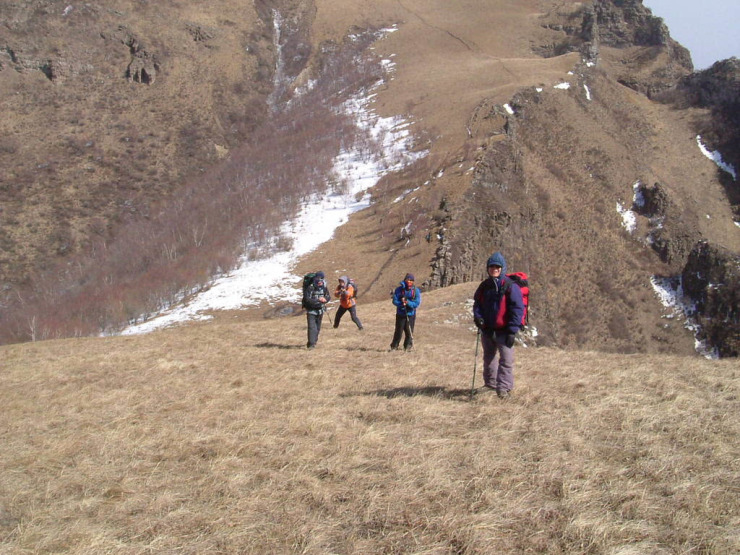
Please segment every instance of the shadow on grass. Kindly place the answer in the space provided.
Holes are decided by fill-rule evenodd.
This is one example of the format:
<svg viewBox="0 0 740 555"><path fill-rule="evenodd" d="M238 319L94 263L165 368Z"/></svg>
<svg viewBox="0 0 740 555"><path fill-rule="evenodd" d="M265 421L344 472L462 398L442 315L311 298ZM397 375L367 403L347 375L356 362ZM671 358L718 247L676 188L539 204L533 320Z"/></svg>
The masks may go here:
<svg viewBox="0 0 740 555"><path fill-rule="evenodd" d="M400 397L413 397L418 396L437 397L442 399L467 401L470 400L470 389L448 389L444 387L436 386L428 386L426 387L403 387L388 389L384 389L360 393L359 395L368 396L376 396L385 397L389 399ZM346 398L354 394L345 394Z"/></svg>
<svg viewBox="0 0 740 555"><path fill-rule="evenodd" d="M271 342L263 342L252 346L256 348L265 348L287 350L306 350L305 344L282 344ZM388 349L365 347L350 347L342 350L354 352L358 351L363 352L379 352L384 353Z"/></svg>
<svg viewBox="0 0 740 555"><path fill-rule="evenodd" d="M289 350L306 350L306 346L302 345L290 344L292 345L274 343L270 342L264 342L259 344L254 345L254 347L259 348L267 348Z"/></svg>

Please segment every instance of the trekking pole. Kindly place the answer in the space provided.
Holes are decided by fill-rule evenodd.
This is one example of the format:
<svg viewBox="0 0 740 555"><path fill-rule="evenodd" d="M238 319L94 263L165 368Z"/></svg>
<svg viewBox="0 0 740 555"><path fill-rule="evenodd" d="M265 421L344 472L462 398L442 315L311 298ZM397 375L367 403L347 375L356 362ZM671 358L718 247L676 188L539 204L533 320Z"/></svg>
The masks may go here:
<svg viewBox="0 0 740 555"><path fill-rule="evenodd" d="M481 332L480 327L477 331L476 337L475 358L474 367L471 386L470 398L471 402L474 395L475 389L475 379L477 371L477 361Z"/></svg>
<svg viewBox="0 0 740 555"><path fill-rule="evenodd" d="M332 307L330 304L331 301L328 301L322 305L320 315L321 313L322 319L325 315L329 320L331 322L331 318L330 309L331 311Z"/></svg>

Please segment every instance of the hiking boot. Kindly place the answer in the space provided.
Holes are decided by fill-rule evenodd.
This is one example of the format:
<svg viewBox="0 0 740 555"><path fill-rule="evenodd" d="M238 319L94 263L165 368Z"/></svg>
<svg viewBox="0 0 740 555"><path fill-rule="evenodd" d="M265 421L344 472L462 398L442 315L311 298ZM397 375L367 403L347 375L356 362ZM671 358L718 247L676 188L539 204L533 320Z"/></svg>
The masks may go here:
<svg viewBox="0 0 740 555"><path fill-rule="evenodd" d="M497 395L499 399L505 400L509 398L510 398L510 391L506 390L500 389L498 390L497 391Z"/></svg>
<svg viewBox="0 0 740 555"><path fill-rule="evenodd" d="M484 393L489 392L496 391L496 387L488 384L484 384L484 385L477 389L475 393Z"/></svg>
<svg viewBox="0 0 740 555"><path fill-rule="evenodd" d="M394 351L400 350L398 346L390 346L390 348L388 350L389 352Z"/></svg>

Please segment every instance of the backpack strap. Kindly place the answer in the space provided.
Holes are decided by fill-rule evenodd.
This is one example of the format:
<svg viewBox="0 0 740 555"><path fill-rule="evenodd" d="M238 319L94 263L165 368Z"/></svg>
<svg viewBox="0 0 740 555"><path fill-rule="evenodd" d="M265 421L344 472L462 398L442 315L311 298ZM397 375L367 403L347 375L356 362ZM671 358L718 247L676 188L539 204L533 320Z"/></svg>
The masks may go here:
<svg viewBox="0 0 740 555"><path fill-rule="evenodd" d="M509 295L511 290L512 284L513 283L511 279L507 276L503 276L501 280L501 288L502 296L505 295Z"/></svg>

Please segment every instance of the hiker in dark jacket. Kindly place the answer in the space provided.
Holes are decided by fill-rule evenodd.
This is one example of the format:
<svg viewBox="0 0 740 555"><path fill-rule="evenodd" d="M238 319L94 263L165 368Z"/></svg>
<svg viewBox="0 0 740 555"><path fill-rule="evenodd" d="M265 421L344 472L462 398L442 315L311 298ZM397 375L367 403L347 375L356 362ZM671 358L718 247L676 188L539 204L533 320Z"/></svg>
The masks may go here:
<svg viewBox="0 0 740 555"><path fill-rule="evenodd" d="M390 346L390 350L398 350L402 334L404 335L404 350L406 351L411 349L413 345L413 333L416 315L416 310L421 303L421 293L418 287L414 286L414 276L409 273L395 290L393 294L392 302L397 307L394 333L392 341Z"/></svg>
<svg viewBox="0 0 740 555"><path fill-rule="evenodd" d="M496 390L499 397L503 399L507 398L514 386L514 345L516 334L520 331L524 312L524 303L520 287L506 276L506 262L501 252L496 252L487 260L487 272L489 277L480 284L475 293L473 311L475 325L480 329L484 362L483 366L484 390Z"/></svg>
<svg viewBox="0 0 740 555"><path fill-rule="evenodd" d="M330 298L330 294L325 284L323 272L317 272L313 280L307 289L304 299L304 305L307 312L308 336L307 349L313 349L318 340L325 307Z"/></svg>
<svg viewBox="0 0 740 555"><path fill-rule="evenodd" d="M348 276L341 276L338 280L338 284L333 295L340 300L340 305L335 316L333 328L338 328L341 319L345 312L349 311L352 320L359 330L363 330L363 326L356 313L356 302L355 298L356 294L355 288L350 280Z"/></svg>

